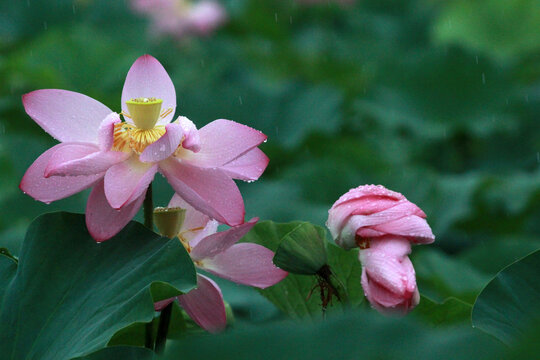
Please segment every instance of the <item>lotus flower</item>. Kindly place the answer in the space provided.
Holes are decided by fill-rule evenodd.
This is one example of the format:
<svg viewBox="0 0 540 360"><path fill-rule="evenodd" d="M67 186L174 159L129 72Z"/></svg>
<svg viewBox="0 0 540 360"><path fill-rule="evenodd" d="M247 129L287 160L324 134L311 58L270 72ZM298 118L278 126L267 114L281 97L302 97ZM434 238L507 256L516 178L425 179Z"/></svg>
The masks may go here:
<svg viewBox="0 0 540 360"><path fill-rule="evenodd" d="M167 207L186 209L184 221L177 236L189 252L192 259L197 267L210 273L237 283L261 288L265 288L275 284L287 276L287 272L276 267L272 261L274 252L260 245L251 243L235 243L241 238L254 226L258 219L254 218L244 224L232 227L225 231L217 232L218 222L191 207L185 200L175 194ZM222 294L218 285L208 277L198 274L197 281L197 288L186 294L155 303L156 310L160 310L176 299L192 319L204 329L210 332L217 332L223 330L226 326L226 318L225 307Z"/></svg>
<svg viewBox="0 0 540 360"><path fill-rule="evenodd" d="M101 103L85 95L65 90L50 89L34 91L23 96L23 104L29 116L60 143L43 153L28 169L20 184L21 190L37 200L48 203L70 196L87 188L92 188L86 207L86 223L90 233L96 241L104 241L118 233L137 213L144 199L146 190L157 172L162 173L176 192L195 208L211 217L231 226L244 223L244 206L242 197L233 179L256 180L266 168L269 159L256 147L267 138L261 132L229 120L216 120L198 130L188 118L180 117L171 123L176 105L175 89L166 71L156 59L145 54L133 64L124 83L121 104L124 119Z"/></svg>
<svg viewBox="0 0 540 360"><path fill-rule="evenodd" d="M367 298L374 308L384 313L406 313L419 303L419 294L417 289L414 268L408 256L411 250L411 243L420 244L428 244L433 242L435 238L425 219L425 213L401 194L387 189L381 186L366 185L352 189L337 200L329 211L327 226L337 244L346 249L360 247L359 258L362 264L362 285Z"/></svg>
<svg viewBox="0 0 540 360"><path fill-rule="evenodd" d="M132 5L135 11L148 16L151 22L152 33L165 34L171 35L177 38L181 38L191 35L208 35L220 26L226 21L227 17L225 10L222 5L215 1L207 0L193 2L186 0L133 0Z"/></svg>

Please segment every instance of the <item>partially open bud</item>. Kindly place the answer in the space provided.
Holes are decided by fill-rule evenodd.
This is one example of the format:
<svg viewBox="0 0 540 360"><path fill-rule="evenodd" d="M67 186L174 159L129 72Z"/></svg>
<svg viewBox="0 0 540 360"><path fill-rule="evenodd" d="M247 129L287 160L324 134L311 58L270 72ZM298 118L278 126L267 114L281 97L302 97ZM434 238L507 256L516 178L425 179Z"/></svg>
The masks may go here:
<svg viewBox="0 0 540 360"><path fill-rule="evenodd" d="M156 207L153 214L154 222L160 235L168 237L173 238L178 235L182 226L184 222L185 217L186 209L181 208L177 207L172 208Z"/></svg>
<svg viewBox="0 0 540 360"><path fill-rule="evenodd" d="M146 98L142 97L140 98L132 99L126 102L127 107L130 115L135 125L140 129L145 130L149 130L153 129L159 119L163 100L155 98Z"/></svg>
<svg viewBox="0 0 540 360"><path fill-rule="evenodd" d="M359 248L359 259L362 264L362 272L361 283L366 297L373 307L383 314L405 314L414 308L420 301L414 269L408 256L411 251L411 244L428 244L433 242L435 238L427 222L425 213L401 194L387 189L382 186L364 185L350 190L336 201L330 210L327 225L337 245L346 249Z"/></svg>

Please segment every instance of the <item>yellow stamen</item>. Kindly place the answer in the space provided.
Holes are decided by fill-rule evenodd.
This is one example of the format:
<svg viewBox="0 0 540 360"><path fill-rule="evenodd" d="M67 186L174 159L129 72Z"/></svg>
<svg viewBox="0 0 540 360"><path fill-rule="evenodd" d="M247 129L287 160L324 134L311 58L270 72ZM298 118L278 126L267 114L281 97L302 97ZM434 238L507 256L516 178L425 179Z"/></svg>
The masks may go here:
<svg viewBox="0 0 540 360"><path fill-rule="evenodd" d="M135 125L123 122L115 125L114 130L114 135L113 150L127 152L133 151L139 154L143 152L146 147L156 141L165 134L165 126L159 125L151 129L141 129L136 126Z"/></svg>
<svg viewBox="0 0 540 360"><path fill-rule="evenodd" d="M184 246L188 253L191 253L192 248L191 247L188 240L180 233L179 235L178 233L178 237L182 244Z"/></svg>
<svg viewBox="0 0 540 360"><path fill-rule="evenodd" d="M173 110L172 108L169 108L167 109L163 112L160 114L160 118L164 118L170 114L171 114Z"/></svg>
<svg viewBox="0 0 540 360"><path fill-rule="evenodd" d="M123 117L131 119L131 116L127 113L123 111L120 113Z"/></svg>
<svg viewBox="0 0 540 360"><path fill-rule="evenodd" d="M196 232L201 230L205 228L203 227L196 227L198 228L193 228L186 231L192 232Z"/></svg>

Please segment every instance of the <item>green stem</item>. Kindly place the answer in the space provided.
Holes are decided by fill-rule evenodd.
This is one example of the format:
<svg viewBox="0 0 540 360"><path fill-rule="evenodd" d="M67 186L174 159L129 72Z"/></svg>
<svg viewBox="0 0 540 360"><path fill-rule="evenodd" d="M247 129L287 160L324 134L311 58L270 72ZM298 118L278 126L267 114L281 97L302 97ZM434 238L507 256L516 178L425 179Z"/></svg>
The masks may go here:
<svg viewBox="0 0 540 360"><path fill-rule="evenodd" d="M144 225L148 228L153 231L153 207L152 188L152 184L150 184L146 192L146 193L143 205L144 219ZM153 351L154 346L153 331L153 321L147 323L145 327L145 347Z"/></svg>
<svg viewBox="0 0 540 360"><path fill-rule="evenodd" d="M144 201L143 205L144 213L144 225L148 228L153 231L153 209L154 211L152 192L152 184L150 184L147 190Z"/></svg>
<svg viewBox="0 0 540 360"><path fill-rule="evenodd" d="M145 325L145 347L151 350L153 350L153 322L151 321Z"/></svg>
<svg viewBox="0 0 540 360"><path fill-rule="evenodd" d="M172 302L166 306L161 312L156 340L155 347L155 352L158 354L162 354L164 350L171 316L173 304Z"/></svg>

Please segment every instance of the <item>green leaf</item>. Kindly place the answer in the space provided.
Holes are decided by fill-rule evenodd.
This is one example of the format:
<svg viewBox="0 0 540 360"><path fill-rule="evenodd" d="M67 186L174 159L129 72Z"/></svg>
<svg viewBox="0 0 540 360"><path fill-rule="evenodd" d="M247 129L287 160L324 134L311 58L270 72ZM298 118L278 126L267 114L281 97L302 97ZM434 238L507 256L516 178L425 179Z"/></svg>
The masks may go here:
<svg viewBox="0 0 540 360"><path fill-rule="evenodd" d="M284 280L269 288L260 290L260 293L273 303L282 311L289 316L296 319L305 318L318 319L322 317L322 306L317 278L309 275L289 274ZM332 278L345 294L352 306L359 306L363 301L363 293L360 282L361 272L361 265L358 259L358 250L346 251L336 245L327 244L328 264L333 274ZM294 222L281 224L268 221L259 222L241 241L257 243L267 247L275 251L285 236L297 227L302 226L303 222ZM334 297L333 301L328 308L328 311L343 310L343 305Z"/></svg>
<svg viewBox="0 0 540 360"><path fill-rule="evenodd" d="M494 277L500 270L540 248L540 242L536 239L528 239L530 238L520 239L510 238L503 236L501 240L493 240L481 243L463 253L460 258L466 261L477 269Z"/></svg>
<svg viewBox="0 0 540 360"><path fill-rule="evenodd" d="M393 359L405 360L430 359L444 360L467 359L473 353L476 359L499 359L504 347L498 341L468 326L462 326L454 328L428 328L409 318L399 319L384 317L372 311L351 312L314 323L297 323L285 322L262 325L258 327L229 332L218 336L192 337L177 341L171 341L162 359L218 359L222 360L253 359L293 359L297 360L336 359L388 360Z"/></svg>
<svg viewBox="0 0 540 360"><path fill-rule="evenodd" d="M0 255L3 255L10 258L16 263L18 262L18 259L13 255L10 252L7 248L0 248Z"/></svg>
<svg viewBox="0 0 540 360"><path fill-rule="evenodd" d="M162 300L164 294L152 295L149 285L156 282L168 283L167 288L176 287L176 294L188 291L196 285L195 269L189 255L178 241L162 238L133 221L117 236L104 243L96 243L87 232L83 215L64 213L53 213L41 216L31 224L22 247L18 270L5 292L0 319L0 353L5 354L7 359L64 359L85 355L105 346L115 332L135 322L149 322L154 316L153 301Z"/></svg>
<svg viewBox="0 0 540 360"><path fill-rule="evenodd" d="M297 274L310 275L315 275L328 260L326 248L326 229L316 226L306 222L300 225L285 235L277 249L273 260L276 265L284 270Z"/></svg>
<svg viewBox="0 0 540 360"><path fill-rule="evenodd" d="M419 305L414 310L413 314L421 318L426 322L436 326L449 325L454 325L459 322L468 323L470 318L472 307L471 305L458 299L453 297L445 299L442 303L437 302L430 299L428 297L422 296Z"/></svg>
<svg viewBox="0 0 540 360"><path fill-rule="evenodd" d="M533 253L510 265L497 274L481 292L474 305L472 315L473 326L485 331L508 344L521 337L529 326L540 320L540 283L537 278L540 273L540 250Z"/></svg>
<svg viewBox="0 0 540 360"><path fill-rule="evenodd" d="M447 2L446 7L435 24L434 31L435 39L443 43L457 43L465 46L474 51L480 51L502 60L512 60L523 56L540 49L540 36L538 31L529 31L537 28L540 21L540 7L537 0L506 1L502 0L487 0L480 2L459 0Z"/></svg>
<svg viewBox="0 0 540 360"><path fill-rule="evenodd" d="M0 254L0 305L2 304L3 296L6 289L16 272L17 268L17 262L11 257L7 256L4 254Z"/></svg>
<svg viewBox="0 0 540 360"><path fill-rule="evenodd" d="M447 298L451 297L455 297L472 305L477 295L489 280L489 277L479 272L466 262L455 259L437 250L424 248L412 253L412 261L416 271L418 287L421 293L437 301L442 301Z"/></svg>
<svg viewBox="0 0 540 360"><path fill-rule="evenodd" d="M110 347L104 348L86 356L76 358L76 360L102 360L119 359L142 360L150 360L154 358L155 354L154 352L148 349L140 347L124 346L114 346Z"/></svg>
<svg viewBox="0 0 540 360"><path fill-rule="evenodd" d="M147 323L139 322L130 325L115 333L106 346L131 346L144 347L145 345ZM186 335L187 332L196 333L205 332L197 325L192 326L192 322L188 315L184 312L176 301L173 304L167 337L169 339L179 339ZM156 339L159 325L160 317L158 316L152 319L152 338Z"/></svg>

